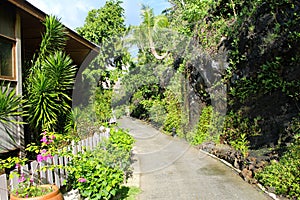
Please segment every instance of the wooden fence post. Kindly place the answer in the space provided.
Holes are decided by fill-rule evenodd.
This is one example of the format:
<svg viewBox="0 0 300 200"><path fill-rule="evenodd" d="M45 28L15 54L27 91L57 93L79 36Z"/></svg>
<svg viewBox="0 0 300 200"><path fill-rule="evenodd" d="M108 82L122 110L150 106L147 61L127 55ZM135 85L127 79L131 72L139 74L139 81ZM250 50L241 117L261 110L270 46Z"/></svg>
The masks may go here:
<svg viewBox="0 0 300 200"><path fill-rule="evenodd" d="M64 169L60 169L56 168L53 170L48 169L46 170L40 170L40 169L49 165L61 165L66 166L71 159L67 157L59 157L56 154L52 159L50 158L47 159L46 163L34 161L27 165L21 167L21 172L29 175L33 174L35 181L40 180L42 184L53 184L55 183L58 187L62 186L68 175ZM110 128L102 128L99 133L94 133L94 135L86 139L82 140L76 144L73 140L69 147L66 147L69 151L72 147L72 152L75 156L78 152L82 152L85 148L91 150L95 149L103 139L109 138ZM11 190L17 187L18 181L18 176L14 176L9 180L6 174L2 174L4 175L0 175L0 200L9 200L9 195L8 188L9 186ZM13 170L10 174L17 172L17 170ZM37 170L41 171L38 174Z"/></svg>
<svg viewBox="0 0 300 200"><path fill-rule="evenodd" d="M2 174L0 177L0 200L8 200L8 194L9 196L8 191L7 176L6 174Z"/></svg>

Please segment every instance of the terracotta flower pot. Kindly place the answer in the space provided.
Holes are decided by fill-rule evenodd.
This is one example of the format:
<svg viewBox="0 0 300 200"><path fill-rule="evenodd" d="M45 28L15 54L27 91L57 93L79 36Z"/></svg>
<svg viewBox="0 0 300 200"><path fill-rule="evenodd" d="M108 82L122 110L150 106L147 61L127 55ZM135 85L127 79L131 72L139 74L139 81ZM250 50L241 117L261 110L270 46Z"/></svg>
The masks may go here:
<svg viewBox="0 0 300 200"><path fill-rule="evenodd" d="M61 193L59 189L56 185L42 185L39 187L49 187L53 186L51 187L55 190L45 195L36 197L26 198L21 198L17 197L12 194L10 195L10 199L13 200L62 200L64 199L62 194Z"/></svg>

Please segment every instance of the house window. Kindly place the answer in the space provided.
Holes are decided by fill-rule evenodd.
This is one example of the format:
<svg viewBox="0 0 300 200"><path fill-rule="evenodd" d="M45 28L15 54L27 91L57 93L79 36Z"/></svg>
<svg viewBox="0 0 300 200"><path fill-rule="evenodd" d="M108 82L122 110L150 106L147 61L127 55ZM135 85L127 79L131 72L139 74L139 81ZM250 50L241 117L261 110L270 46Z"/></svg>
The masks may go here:
<svg viewBox="0 0 300 200"><path fill-rule="evenodd" d="M15 38L15 13L14 9L0 2L0 79L15 79L15 66L14 55L15 57L14 49L16 41Z"/></svg>
<svg viewBox="0 0 300 200"><path fill-rule="evenodd" d="M0 37L0 77L9 78L14 78L14 59L13 52L14 42L7 39L4 39Z"/></svg>

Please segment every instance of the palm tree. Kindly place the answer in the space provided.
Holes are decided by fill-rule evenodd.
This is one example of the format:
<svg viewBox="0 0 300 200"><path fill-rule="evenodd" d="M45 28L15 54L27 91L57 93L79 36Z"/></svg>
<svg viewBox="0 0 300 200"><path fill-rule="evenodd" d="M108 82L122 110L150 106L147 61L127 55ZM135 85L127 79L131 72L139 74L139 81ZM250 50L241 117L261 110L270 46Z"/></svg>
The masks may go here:
<svg viewBox="0 0 300 200"><path fill-rule="evenodd" d="M142 5L141 14L142 20L143 20L140 26L136 27L133 28L134 36L133 44L134 43L135 43L141 48L144 44L145 42L147 47L149 46L151 52L155 58L161 60L167 57L168 53L168 51L167 51L161 55L157 52L155 45L154 38L158 39L159 40L160 39L162 30L168 27L169 23L167 17L163 15L154 16L154 14L153 9L148 6Z"/></svg>

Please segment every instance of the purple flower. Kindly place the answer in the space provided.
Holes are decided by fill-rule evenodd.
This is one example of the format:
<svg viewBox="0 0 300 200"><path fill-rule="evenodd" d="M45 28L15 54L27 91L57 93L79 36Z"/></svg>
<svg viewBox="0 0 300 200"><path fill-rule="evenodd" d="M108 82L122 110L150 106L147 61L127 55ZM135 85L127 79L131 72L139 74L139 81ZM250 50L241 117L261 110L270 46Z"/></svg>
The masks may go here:
<svg viewBox="0 0 300 200"><path fill-rule="evenodd" d="M81 182L85 182L88 181L84 178L80 178L79 177L78 182L83 183Z"/></svg>
<svg viewBox="0 0 300 200"><path fill-rule="evenodd" d="M32 177L30 180L30 183L33 183L34 181L34 179Z"/></svg>

